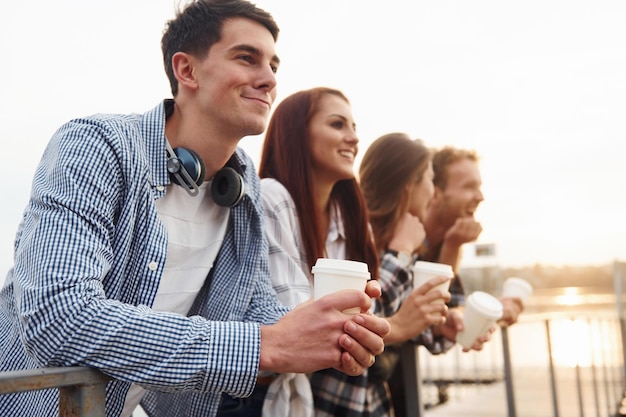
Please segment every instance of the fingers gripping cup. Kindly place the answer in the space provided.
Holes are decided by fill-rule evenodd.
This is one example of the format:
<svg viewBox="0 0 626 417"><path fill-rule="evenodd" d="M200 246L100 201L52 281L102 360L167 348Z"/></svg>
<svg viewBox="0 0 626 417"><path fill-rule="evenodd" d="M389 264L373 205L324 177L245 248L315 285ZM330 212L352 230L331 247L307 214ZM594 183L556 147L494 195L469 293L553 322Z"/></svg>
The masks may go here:
<svg viewBox="0 0 626 417"><path fill-rule="evenodd" d="M532 285L530 283L523 279L515 277L510 277L505 280L503 284L502 297L513 298L520 298L523 303L532 295L533 289Z"/></svg>
<svg viewBox="0 0 626 417"><path fill-rule="evenodd" d="M486 334L491 326L503 315L503 307L501 302L495 297L487 293L480 291L475 291L467 298L464 315L464 329L457 333L456 341L465 348L471 348L478 338Z"/></svg>
<svg viewBox="0 0 626 417"><path fill-rule="evenodd" d="M316 264L311 268L314 275L314 299L316 300L326 295L339 291L347 289L355 289L364 291L370 275L367 264L362 262L346 260L323 258L318 258ZM347 314L355 314L361 312L359 307L348 309L343 312Z"/></svg>
<svg viewBox="0 0 626 417"><path fill-rule="evenodd" d="M451 266L446 264L423 261L417 261L412 268L413 276L413 289L418 288L431 279L440 276L445 276L451 278L455 277ZM451 280L448 280L435 287L431 290L439 290L443 293L448 292ZM444 303L443 299L437 299L432 303Z"/></svg>

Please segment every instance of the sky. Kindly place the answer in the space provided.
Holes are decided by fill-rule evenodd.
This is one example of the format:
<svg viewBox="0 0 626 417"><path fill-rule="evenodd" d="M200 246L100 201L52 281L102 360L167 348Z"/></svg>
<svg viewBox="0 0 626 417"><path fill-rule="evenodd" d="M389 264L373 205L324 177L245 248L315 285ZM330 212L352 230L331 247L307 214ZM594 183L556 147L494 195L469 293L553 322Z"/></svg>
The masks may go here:
<svg viewBox="0 0 626 417"><path fill-rule="evenodd" d="M260 0L255 3L273 14L282 30L276 47L282 63L278 73L278 101L299 90L322 85L341 89L350 99L360 141L360 156L374 139L389 132L405 132L433 147L450 145L478 150L486 200L475 215L484 228L478 242L496 244L496 262L502 266L604 264L626 259L626 1L620 0L531 0L520 2L493 0L386 1L354 0L322 0L312 1ZM176 0L70 0L18 2L13 0L4 5L0 21L1 79L5 82L0 107L3 144L0 167L4 203L0 207L0 277L11 267L15 232L28 199L33 172L50 137L61 124L73 118L101 112L143 113L171 95L161 62L160 41L164 23L174 15ZM241 143L257 163L263 136L245 137Z"/></svg>

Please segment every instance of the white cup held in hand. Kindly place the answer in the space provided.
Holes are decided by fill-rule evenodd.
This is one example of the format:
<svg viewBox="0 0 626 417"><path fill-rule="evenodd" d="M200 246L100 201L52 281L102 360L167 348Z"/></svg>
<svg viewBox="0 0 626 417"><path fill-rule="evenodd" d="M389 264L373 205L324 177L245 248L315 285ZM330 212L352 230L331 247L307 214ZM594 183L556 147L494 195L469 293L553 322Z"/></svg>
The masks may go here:
<svg viewBox="0 0 626 417"><path fill-rule="evenodd" d="M314 275L314 299L316 300L326 295L339 291L347 289L355 289L365 291L367 282L370 277L367 264L362 262L347 260L323 258L318 258L316 264L311 268ZM343 311L347 314L355 314L360 312L360 308L356 307Z"/></svg>
<svg viewBox="0 0 626 417"><path fill-rule="evenodd" d="M448 292L451 280L454 276L454 273L451 266L446 264L423 261L416 261L412 268L413 276L413 287L414 289L418 288L433 278L440 276L445 276L451 278L451 279L444 282L435 287L431 290L439 290L443 293ZM444 303L443 299L437 299L432 303Z"/></svg>
<svg viewBox="0 0 626 417"><path fill-rule="evenodd" d="M486 334L491 326L503 315L503 307L501 302L495 297L487 293L480 291L474 291L467 299L463 318L464 322L464 329L457 333L456 341L465 348L471 348L478 338Z"/></svg>
<svg viewBox="0 0 626 417"><path fill-rule="evenodd" d="M533 292L533 288L531 284L525 280L520 278L514 277L510 277L505 280L503 284L502 297L511 298L520 298L523 303L531 296Z"/></svg>

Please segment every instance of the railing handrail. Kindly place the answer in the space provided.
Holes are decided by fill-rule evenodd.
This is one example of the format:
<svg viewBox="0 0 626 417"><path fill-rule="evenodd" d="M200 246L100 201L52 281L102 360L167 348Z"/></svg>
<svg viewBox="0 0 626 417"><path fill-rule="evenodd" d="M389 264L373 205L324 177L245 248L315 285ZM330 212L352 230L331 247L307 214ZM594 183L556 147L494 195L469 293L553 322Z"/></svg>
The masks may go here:
<svg viewBox="0 0 626 417"><path fill-rule="evenodd" d="M85 385L95 385L106 382L111 379L96 369L85 367L52 367L50 368L41 368L4 372L0 373L0 394L15 393L35 390Z"/></svg>
<svg viewBox="0 0 626 417"><path fill-rule="evenodd" d="M106 385L110 378L96 369L85 367L51 367L5 372L0 373L0 395L30 391L59 388L59 416L66 417L105 417L105 391Z"/></svg>

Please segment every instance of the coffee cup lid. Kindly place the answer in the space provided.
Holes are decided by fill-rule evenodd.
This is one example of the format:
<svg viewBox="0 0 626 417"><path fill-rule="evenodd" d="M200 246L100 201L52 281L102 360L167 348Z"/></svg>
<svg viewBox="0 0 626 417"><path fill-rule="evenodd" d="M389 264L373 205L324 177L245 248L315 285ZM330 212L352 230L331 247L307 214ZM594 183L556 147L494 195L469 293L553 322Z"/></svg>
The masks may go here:
<svg viewBox="0 0 626 417"><path fill-rule="evenodd" d="M414 263L413 269L424 270L440 276L446 276L451 278L455 276L451 266L447 264L439 263L424 261L418 261Z"/></svg>
<svg viewBox="0 0 626 417"><path fill-rule="evenodd" d="M352 275L369 278L370 276L367 263L356 261L339 259L323 258L318 258L315 265L312 268L313 275L317 272L334 273L344 275Z"/></svg>
<svg viewBox="0 0 626 417"><path fill-rule="evenodd" d="M479 291L475 291L471 293L467 300L467 304L472 304L475 309L479 311L483 314L487 316L491 317L495 320L499 319L503 313L503 307L501 302L495 297L485 292Z"/></svg>
<svg viewBox="0 0 626 417"><path fill-rule="evenodd" d="M527 290L528 292L532 292L533 288L531 284L527 281L521 278L515 277L510 277L505 280L504 284L511 283L518 285L523 288Z"/></svg>

